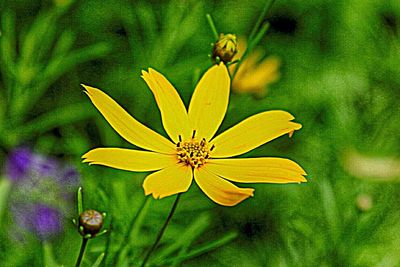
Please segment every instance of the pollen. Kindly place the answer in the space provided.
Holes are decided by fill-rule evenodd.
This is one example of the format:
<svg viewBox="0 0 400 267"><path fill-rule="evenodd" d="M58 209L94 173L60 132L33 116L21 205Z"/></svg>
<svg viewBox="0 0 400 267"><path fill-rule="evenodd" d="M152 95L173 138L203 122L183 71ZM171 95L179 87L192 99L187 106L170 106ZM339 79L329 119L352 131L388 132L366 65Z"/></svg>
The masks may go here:
<svg viewBox="0 0 400 267"><path fill-rule="evenodd" d="M210 153L214 148L213 145L210 150L208 147L208 143L205 138L204 138L199 141L195 139L194 134L195 136L195 130L191 139L187 141L181 141L181 137L179 137L179 141L176 146L177 146L177 156L179 161L191 166L193 168L197 168L205 164L209 157Z"/></svg>

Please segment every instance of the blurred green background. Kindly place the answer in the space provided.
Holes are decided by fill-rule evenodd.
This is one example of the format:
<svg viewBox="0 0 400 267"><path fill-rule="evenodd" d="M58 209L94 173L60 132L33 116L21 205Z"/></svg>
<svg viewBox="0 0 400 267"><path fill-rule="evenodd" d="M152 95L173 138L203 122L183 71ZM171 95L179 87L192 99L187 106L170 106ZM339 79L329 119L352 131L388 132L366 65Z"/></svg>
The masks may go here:
<svg viewBox="0 0 400 267"><path fill-rule="evenodd" d="M398 132L400 121L400 1L344 0L335 1L317 0L277 0L265 18L270 24L269 30L258 46L268 54L281 58L281 79L269 87L266 96L261 98L248 94L232 94L227 115L219 132L258 112L273 109L282 109L291 112L304 127L291 138L282 137L250 152L244 156L276 156L289 158L299 163L308 173L308 183L289 185L256 184L255 196L234 207L224 207L214 204L194 185L183 195L175 215L150 263L157 266L400 266L400 158L400 140ZM154 240L173 202L173 197L150 201L131 236L125 238L129 224L145 199L141 185L146 174L126 172L98 166L88 166L80 163L80 156L93 147L108 146L130 147L128 143L118 136L98 112L82 91L81 83L100 88L108 93L140 121L165 135L156 104L150 91L140 77L140 70L152 67L164 74L178 90L187 106L199 75L210 66L211 43L215 41L204 14L211 13L218 31L245 37L249 35L264 5L265 1L156 1L100 0L8 1L0 1L1 28L0 43L0 160L4 163L9 152L19 146L31 147L36 151L74 164L80 171L86 207L106 211L108 215L105 225L111 233L90 241L83 265L91 267L102 252L106 252L102 262L104 266L137 266ZM72 224L67 222L63 233L44 244L33 237L17 243L10 235L11 221L8 206L12 188L3 176L0 193L0 266L34 266L55 265L73 266L79 250L81 238Z"/></svg>

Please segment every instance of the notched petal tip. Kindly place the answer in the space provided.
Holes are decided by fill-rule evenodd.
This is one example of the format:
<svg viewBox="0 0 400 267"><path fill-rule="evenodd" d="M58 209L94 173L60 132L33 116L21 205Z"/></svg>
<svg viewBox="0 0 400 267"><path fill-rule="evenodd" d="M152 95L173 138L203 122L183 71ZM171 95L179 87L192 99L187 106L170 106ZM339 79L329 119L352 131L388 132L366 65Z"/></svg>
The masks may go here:
<svg viewBox="0 0 400 267"><path fill-rule="evenodd" d="M155 193L156 192L153 192L148 194L151 194L154 199L161 199L161 196L160 195Z"/></svg>
<svg viewBox="0 0 400 267"><path fill-rule="evenodd" d="M98 148L93 148L95 149L92 149L87 152L81 156L81 159L85 159L85 160L89 158L92 153L92 151L97 149Z"/></svg>
<svg viewBox="0 0 400 267"><path fill-rule="evenodd" d="M294 130L300 130L302 128L302 124L294 122L293 121L294 126Z"/></svg>
<svg viewBox="0 0 400 267"><path fill-rule="evenodd" d="M90 97L90 94L88 90L87 89L88 86L87 86L83 84L79 84L84 88L83 92Z"/></svg>
<svg viewBox="0 0 400 267"><path fill-rule="evenodd" d="M142 70L141 73L141 77L144 79L148 78L154 74L157 74L158 72L152 68L148 68L147 70Z"/></svg>
<svg viewBox="0 0 400 267"><path fill-rule="evenodd" d="M290 123L291 127L291 131L288 132L289 138L291 138L296 130L300 130L302 128L302 124L294 122L291 121ZM293 117L294 118L290 120L292 120L295 118Z"/></svg>
<svg viewBox="0 0 400 267"><path fill-rule="evenodd" d="M308 175L304 169L299 165L297 164L299 169L300 170L298 170L301 175L303 176L307 176Z"/></svg>
<svg viewBox="0 0 400 267"><path fill-rule="evenodd" d="M307 183L308 181L305 176L307 176L307 175L303 169L302 170L299 174L299 175L296 180L293 180L292 184L293 183L297 182L299 184L303 183Z"/></svg>
<svg viewBox="0 0 400 267"><path fill-rule="evenodd" d="M82 88L83 86L84 88L83 92L86 93L91 99L98 91L102 91L98 89L87 85L81 84Z"/></svg>
<svg viewBox="0 0 400 267"><path fill-rule="evenodd" d="M246 194L247 192L250 197L254 197L254 195L255 189L251 188L244 188L246 189L242 189L247 191Z"/></svg>
<svg viewBox="0 0 400 267"><path fill-rule="evenodd" d="M91 87L87 85L83 84L79 84L86 90L90 89L88 90L90 90Z"/></svg>
<svg viewBox="0 0 400 267"><path fill-rule="evenodd" d="M141 70L141 76L144 80L147 76L148 77L149 74L148 71L144 70Z"/></svg>
<svg viewBox="0 0 400 267"><path fill-rule="evenodd" d="M159 194L158 196L155 192L151 192L148 188L147 190L143 184L144 193L146 197L147 196L151 195L154 199L159 199Z"/></svg>
<svg viewBox="0 0 400 267"><path fill-rule="evenodd" d="M150 195L155 199L161 199L172 195L174 194L158 194L160 193L150 191L150 189L146 189L143 185L144 193L145 191L145 196L149 196Z"/></svg>

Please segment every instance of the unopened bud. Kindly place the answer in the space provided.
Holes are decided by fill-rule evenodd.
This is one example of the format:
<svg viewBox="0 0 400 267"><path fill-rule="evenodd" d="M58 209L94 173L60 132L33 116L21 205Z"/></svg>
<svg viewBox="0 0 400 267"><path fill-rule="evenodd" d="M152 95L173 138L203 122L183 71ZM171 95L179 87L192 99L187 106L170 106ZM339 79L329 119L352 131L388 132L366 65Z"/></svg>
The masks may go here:
<svg viewBox="0 0 400 267"><path fill-rule="evenodd" d="M232 34L226 34L221 33L219 38L217 42L214 45L213 50L213 54L212 56L215 61L218 58L225 63L230 62L231 62L233 58L236 54L238 52L237 45L237 40L236 35Z"/></svg>
<svg viewBox="0 0 400 267"><path fill-rule="evenodd" d="M87 211L82 212L79 217L79 227L82 227L83 229L82 235L86 235L90 234L90 235L94 236L98 233L99 233L103 225L103 214L97 211L93 210L85 210Z"/></svg>

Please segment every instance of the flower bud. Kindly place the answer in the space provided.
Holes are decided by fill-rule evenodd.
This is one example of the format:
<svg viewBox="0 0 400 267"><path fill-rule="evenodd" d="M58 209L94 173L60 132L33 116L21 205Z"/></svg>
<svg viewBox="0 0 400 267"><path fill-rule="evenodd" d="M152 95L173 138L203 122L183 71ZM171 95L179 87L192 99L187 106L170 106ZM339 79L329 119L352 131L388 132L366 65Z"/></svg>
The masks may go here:
<svg viewBox="0 0 400 267"><path fill-rule="evenodd" d="M80 234L85 235L89 234L93 236L94 236L99 233L103 225L103 216L100 212L93 210L87 210L83 212L82 212L79 217L79 224L80 228L82 226L84 231Z"/></svg>
<svg viewBox="0 0 400 267"><path fill-rule="evenodd" d="M237 40L236 35L232 34L226 34L221 33L219 38L218 40L214 45L213 50L213 54L212 56L215 61L218 58L225 63L230 62L231 62L233 58L238 51L237 46Z"/></svg>

